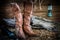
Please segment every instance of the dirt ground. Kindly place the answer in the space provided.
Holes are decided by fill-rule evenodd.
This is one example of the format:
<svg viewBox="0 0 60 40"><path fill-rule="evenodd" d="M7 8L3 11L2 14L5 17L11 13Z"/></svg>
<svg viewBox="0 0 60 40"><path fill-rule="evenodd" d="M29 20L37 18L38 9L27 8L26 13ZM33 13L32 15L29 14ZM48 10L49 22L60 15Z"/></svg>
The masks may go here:
<svg viewBox="0 0 60 40"><path fill-rule="evenodd" d="M54 32L50 32L46 30L38 29L33 29L33 31L37 33L38 35L39 33L39 37L28 37L28 40L56 40L56 33Z"/></svg>
<svg viewBox="0 0 60 40"><path fill-rule="evenodd" d="M28 35L27 40L60 40L58 39L57 39L56 32L51 32L44 29L34 29L32 30L40 36L36 37L29 37ZM5 40L15 40L13 39L8 38L5 34L4 38L5 36ZM19 38L18 40L20 40ZM0 38L1 38L1 37L0 36Z"/></svg>

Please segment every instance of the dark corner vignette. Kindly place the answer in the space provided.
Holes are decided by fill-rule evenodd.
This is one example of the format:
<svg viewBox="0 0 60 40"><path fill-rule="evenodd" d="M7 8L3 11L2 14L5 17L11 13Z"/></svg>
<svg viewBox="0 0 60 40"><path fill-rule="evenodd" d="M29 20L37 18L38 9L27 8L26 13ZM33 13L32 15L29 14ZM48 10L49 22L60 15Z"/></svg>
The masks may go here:
<svg viewBox="0 0 60 40"><path fill-rule="evenodd" d="M60 40L60 1L58 0L0 0L0 40Z"/></svg>

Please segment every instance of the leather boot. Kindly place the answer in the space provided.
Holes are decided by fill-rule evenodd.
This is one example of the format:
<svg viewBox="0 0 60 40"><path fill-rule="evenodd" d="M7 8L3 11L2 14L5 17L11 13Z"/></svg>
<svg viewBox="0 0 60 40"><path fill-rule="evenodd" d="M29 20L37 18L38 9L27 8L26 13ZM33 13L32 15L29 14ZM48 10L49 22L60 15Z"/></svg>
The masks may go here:
<svg viewBox="0 0 60 40"><path fill-rule="evenodd" d="M14 7L13 6L14 9L13 10L15 14L16 23L15 27L16 31L16 35L21 38L25 39L25 34L24 34L22 26L23 22L22 16L20 8L17 4L11 3Z"/></svg>
<svg viewBox="0 0 60 40"><path fill-rule="evenodd" d="M37 36L35 32L34 33L30 25L30 21L32 14L32 5L31 4L27 4L27 6L25 3L24 9L25 7L24 12L24 21L23 19L24 23L23 21L24 25L24 31L30 36Z"/></svg>

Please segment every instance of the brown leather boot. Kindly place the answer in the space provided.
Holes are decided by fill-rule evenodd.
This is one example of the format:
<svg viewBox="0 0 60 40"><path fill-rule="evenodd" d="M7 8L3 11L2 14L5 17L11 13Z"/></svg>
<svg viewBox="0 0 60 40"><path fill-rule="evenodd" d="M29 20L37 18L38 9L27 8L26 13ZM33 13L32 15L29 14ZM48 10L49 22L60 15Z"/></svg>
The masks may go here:
<svg viewBox="0 0 60 40"><path fill-rule="evenodd" d="M25 3L24 15L24 31L30 36L37 36L35 32L34 33L30 25L30 21L32 14L32 5L31 4L27 4L27 6Z"/></svg>
<svg viewBox="0 0 60 40"><path fill-rule="evenodd" d="M17 5L19 4L13 3L10 4L13 6L12 9L13 7L12 11L14 11L15 15L16 23L15 27L16 31L16 35L21 38L25 39L25 34L24 34L22 26L23 22L21 11L19 6Z"/></svg>
<svg viewBox="0 0 60 40"><path fill-rule="evenodd" d="M22 24L22 15L20 13L16 15L17 19L16 20L16 26L15 24L16 28L15 26L17 36L21 38L25 39L25 35L23 31Z"/></svg>

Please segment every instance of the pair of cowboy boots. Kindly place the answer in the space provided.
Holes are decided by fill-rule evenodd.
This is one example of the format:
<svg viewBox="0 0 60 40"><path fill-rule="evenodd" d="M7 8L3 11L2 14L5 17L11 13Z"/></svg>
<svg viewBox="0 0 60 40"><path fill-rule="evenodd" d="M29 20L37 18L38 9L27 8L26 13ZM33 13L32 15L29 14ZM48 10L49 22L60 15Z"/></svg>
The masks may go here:
<svg viewBox="0 0 60 40"><path fill-rule="evenodd" d="M14 5L14 9L11 10L14 10L15 17L16 19L16 23L15 27L17 36L21 38L25 38L24 39L26 38L25 33L26 33L30 36L35 36L37 34L35 33L34 33L30 25L30 21L32 14L32 5L30 4L26 5L25 3L24 9L24 13L22 17L20 6L19 8L18 4L11 4ZM23 30L24 30L24 31L23 32Z"/></svg>

